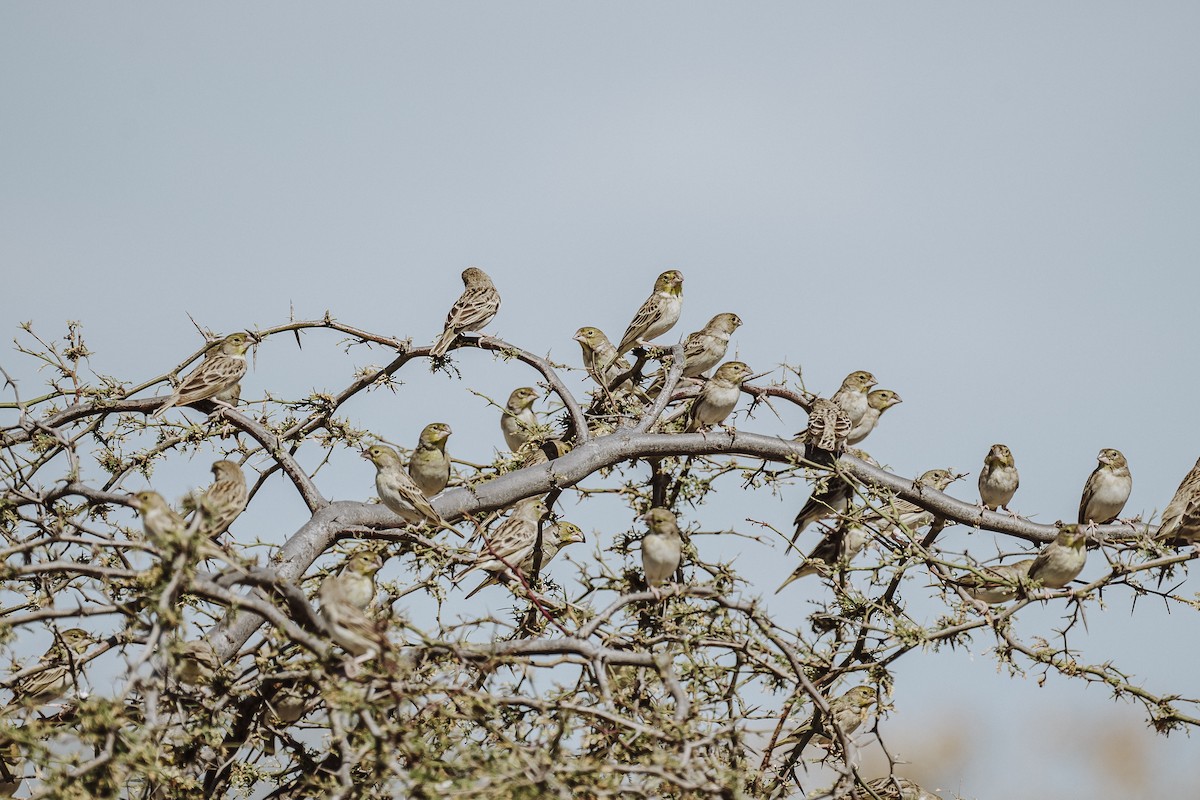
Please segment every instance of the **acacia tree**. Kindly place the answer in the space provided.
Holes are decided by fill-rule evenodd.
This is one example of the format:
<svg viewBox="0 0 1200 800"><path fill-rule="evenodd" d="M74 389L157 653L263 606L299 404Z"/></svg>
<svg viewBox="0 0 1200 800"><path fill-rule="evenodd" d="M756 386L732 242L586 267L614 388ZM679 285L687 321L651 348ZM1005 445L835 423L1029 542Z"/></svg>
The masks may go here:
<svg viewBox="0 0 1200 800"><path fill-rule="evenodd" d="M447 355L326 318L248 330L247 344L320 335L389 355L387 365L358 367L347 386L293 401L272 396L270 362L251 373L251 386L266 387L248 402L233 392L163 410L167 390L222 340L214 335L170 371L140 383L100 374L76 323L60 341L41 338L27 324L16 351L40 364L48 384L31 393L10 377L2 437L4 577L9 600L1 631L14 656L0 758L9 791L23 780L34 796L500 797L582 796L889 797L902 785L885 775L861 775L858 749L873 738L890 754L885 726L857 723L884 712L894 663L913 651L990 641L997 660L1015 670L1053 671L1137 699L1161 733L1198 723L1193 704L1137 687L1114 663L1082 664L1066 642L1102 590L1122 588L1191 607L1159 582L1194 552L1173 550L1145 524L1118 523L1085 528L1089 548L1102 550L1112 568L1093 582L1051 589L1030 578L1001 583L1008 604L987 605L970 590L996 576L974 558L938 544L945 525L969 525L1034 549L1055 540L1057 528L989 509L876 466L864 452L844 449L844 420L791 377L741 383L738 425L688 431L688 408L704 381L685 378L683 346L639 347L629 368L592 370L606 382L583 395L568 367L486 334L451 337ZM371 391L396 390L403 371L430 367L459 378L454 359L462 348L479 348L512 365L517 386L534 370L554 403L517 454L503 449L491 464L456 463L454 480L431 503L447 526L407 521L371 498L330 501L319 470L336 455L376 445L379 435L351 424L355 401ZM671 509L685 532L697 533L719 478L764 497L792 483L849 485L852 500L823 523L830 538L855 527L873 547L855 558L845 549L813 567L826 601L808 613L770 614L756 589L692 535L673 581L647 587L636 553L649 508ZM166 463L199 457L232 461L248 471L248 504L259 503L268 480L281 473L310 515L264 554L234 519L216 539L203 484L159 525L151 521L141 489ZM541 497L550 511L536 522L541 543L564 514L585 531L595 555L554 562L540 549L493 591L512 595L512 617L471 614L456 578L482 557L497 557L494 533L515 503ZM381 562L398 577L373 585L362 613L337 614L323 588L356 570L370 579ZM1021 610L1032 603L1058 604L1069 619L1058 635L1022 628ZM589 524L589 499L616 498L628 508L626 530L613 532ZM944 610L930 621L909 614L898 589L914 575ZM742 533L744 546L785 549L792 531L783 523ZM797 439L775 419L780 403L813 412L810 435ZM818 759L833 767L833 780L815 783L801 767ZM847 689L872 688L847 714ZM825 450L814 434L839 432ZM931 513L905 516L905 502Z"/></svg>

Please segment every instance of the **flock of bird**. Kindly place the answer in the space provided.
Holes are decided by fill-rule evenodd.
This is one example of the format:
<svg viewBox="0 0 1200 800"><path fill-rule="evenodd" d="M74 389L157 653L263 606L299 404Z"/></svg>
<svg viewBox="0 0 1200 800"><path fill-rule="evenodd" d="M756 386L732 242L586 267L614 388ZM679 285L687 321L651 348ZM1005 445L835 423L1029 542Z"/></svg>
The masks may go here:
<svg viewBox="0 0 1200 800"><path fill-rule="evenodd" d="M1118 450L1105 448L1085 486L1076 523L1067 526L1035 556L1010 564L986 566L962 577L958 585L984 603L1007 602L1031 584L1060 589L1076 578L1085 565L1086 528L1118 519L1133 485L1126 459ZM796 518L792 544L809 525L835 520L816 547L785 580L780 590L805 575L837 572L876 537L905 529L909 534L933 522L933 514L909 501L895 500L885 509L854 505L855 486L833 470L816 487ZM216 542L246 507L249 490L240 466L223 459L213 464L214 483L186 499L182 514L151 490L130 495L130 504L140 512L148 541L165 552L189 551L205 558L221 550ZM661 371L645 389L625 355L671 330L681 315L683 275L675 269L661 273L616 346L598 327L581 326L572 338L580 344L584 369L606 397L623 394L653 399L664 388ZM452 430L443 422L426 425L407 465L395 448L377 443L361 453L376 467L376 491L381 502L408 524L431 526L464 535L440 516L430 502L451 480L451 460L445 449ZM541 498L528 498L499 523L456 582L477 571L489 574L468 596L492 584L524 581L535 565L544 567L562 547L585 540L578 525L548 519L549 511ZM742 361L721 362L742 319L726 311L683 340L682 380L703 384L688 406L682 430L692 432L722 424L735 409L751 369ZM830 456L847 450L870 462L870 457L854 448L873 431L886 411L903 401L897 392L880 388L870 371L850 372L832 397L812 400L807 428L796 436L812 460L830 465ZM318 593L320 610L340 646L357 656L374 651L379 638L366 611L375 597L374 577L384 563L376 551L361 550L351 555L340 573L325 579ZM229 407L237 404L253 336L239 331L212 345L202 362L182 379L153 415L206 400ZM462 273L464 292L449 310L443 330L428 352L441 359L468 333L481 331L500 310L500 295L486 272L473 266ZM640 547L646 584L656 597L681 564L683 540L675 515L667 508L652 508L642 518L648 528ZM533 405L540 395L531 386L513 390L500 416L505 445L531 463L561 456L571 446L559 440L541 441ZM94 640L83 629L64 630L39 665L12 682L18 704L40 704L67 691L67 651L79 652ZM1012 452L1006 445L996 443L987 454L978 481L981 509L1007 509L1020 483ZM1163 540L1200 540L1200 460L1167 507L1158 534ZM940 492L961 476L944 469L931 469L918 480ZM858 713L863 698L853 694L842 704ZM193 663L209 660L207 652L189 653Z"/></svg>

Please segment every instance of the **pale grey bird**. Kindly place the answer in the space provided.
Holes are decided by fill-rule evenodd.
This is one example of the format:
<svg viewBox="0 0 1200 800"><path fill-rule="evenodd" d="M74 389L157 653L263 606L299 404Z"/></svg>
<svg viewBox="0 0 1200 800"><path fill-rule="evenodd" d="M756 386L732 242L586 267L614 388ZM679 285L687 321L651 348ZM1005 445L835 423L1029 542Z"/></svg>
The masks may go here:
<svg viewBox="0 0 1200 800"><path fill-rule="evenodd" d="M868 407L862 418L854 425L847 437L847 443L851 445L857 444L865 439L876 427L883 413L894 406L902 402L899 394L893 391L884 389L878 389L870 392L868 396Z"/></svg>
<svg viewBox="0 0 1200 800"><path fill-rule="evenodd" d="M660 274L656 280L652 294L641 306L630 323L617 347L617 356L622 355L637 346L647 344L653 339L667 332L678 321L682 307L682 295L683 275L677 270L669 270Z"/></svg>
<svg viewBox="0 0 1200 800"><path fill-rule="evenodd" d="M1098 464L1085 483L1079 508L1078 523L1083 524L1107 524L1117 519L1131 494L1132 480L1126 457L1118 450L1105 447L1097 456Z"/></svg>
<svg viewBox="0 0 1200 800"><path fill-rule="evenodd" d="M868 371L859 370L851 373L844 379L840 387L830 399L842 408L850 419L852 426L858 424L866 413L869 407L868 391L877 383L875 377Z"/></svg>
<svg viewBox="0 0 1200 800"><path fill-rule="evenodd" d="M515 452L532 437L537 425L537 417L532 408L533 403L539 398L539 394L531 387L522 387L513 391L501 413L500 425L508 449Z"/></svg>
<svg viewBox="0 0 1200 800"><path fill-rule="evenodd" d="M410 459L408 470L411 478L426 498L433 497L443 490L449 481L451 470L451 461L446 452L447 440L453 431L447 423L434 422L425 426L420 435L418 443Z"/></svg>
<svg viewBox="0 0 1200 800"><path fill-rule="evenodd" d="M1029 578L1045 587L1054 589L1063 588L1078 576L1086 564L1086 531L1078 525L1063 525L1055 539L1043 547L1029 569Z"/></svg>
<svg viewBox="0 0 1200 800"><path fill-rule="evenodd" d="M1011 450L1004 444L994 444L985 458L983 467L979 475L978 486L983 505L989 509L994 511L1002 507L1010 511L1009 504L1019 485L1019 476Z"/></svg>
<svg viewBox="0 0 1200 800"><path fill-rule="evenodd" d="M699 394L692 402L689 413L689 420L685 430L694 432L706 427L722 423L734 409L740 397L742 384L751 374L751 370L744 362L732 361L721 365L712 378L707 381Z"/></svg>
<svg viewBox="0 0 1200 800"><path fill-rule="evenodd" d="M667 509L658 507L649 510L643 517L649 531L643 536L641 546L642 561L647 585L657 598L661 597L658 588L674 575L681 562L683 542L681 532L674 514Z"/></svg>
<svg viewBox="0 0 1200 800"><path fill-rule="evenodd" d="M992 605L1007 602L1016 597L1022 584L1028 581L1029 572L1036 560L1031 558L1008 564L981 567L976 574L966 574L956 581L974 598Z"/></svg>

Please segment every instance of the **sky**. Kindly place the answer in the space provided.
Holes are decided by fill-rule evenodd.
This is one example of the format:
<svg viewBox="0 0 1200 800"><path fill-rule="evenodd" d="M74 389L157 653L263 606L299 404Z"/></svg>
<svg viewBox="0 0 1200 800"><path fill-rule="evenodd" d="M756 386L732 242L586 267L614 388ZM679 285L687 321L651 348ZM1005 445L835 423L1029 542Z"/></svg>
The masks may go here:
<svg viewBox="0 0 1200 800"><path fill-rule="evenodd" d="M13 337L24 320L49 337L63 334L66 319L82 321L96 370L138 381L166 371L200 343L188 315L217 333L331 314L344 323L421 343L432 342L470 264L489 271L505 299L492 331L529 349L576 366L575 328L589 323L618 336L662 269L679 268L686 277L682 334L724 310L743 317L733 349L757 371L800 366L808 389L830 394L848 371L867 368L904 399L869 441L872 454L902 475L948 465L973 474L951 492L970 501L983 456L994 441L1011 446L1023 479L1013 506L1043 523L1071 517L1100 447L1118 447L1129 457L1135 485L1126 513L1154 513L1200 453L1185 401L1200 390L1193 357L1200 248L1200 53L1195 46L1200 7L1181 2L757 4L675 3L274 3L182 5L7 4L0 8L0 321ZM881 725L923 757L955 766L921 772L967 797L1171 795L1199 779L1188 738L1153 736L1140 710L1052 676L1046 686L998 673L982 639L972 649L902 659L892 714ZM442 417L454 427L453 454L486 461L500 443L494 413L471 389L500 400L534 375L479 352L457 357L463 383L415 368L395 394L365 397L346 412L382 437L411 447L423 422ZM1095 660L1114 657L1152 691L1191 691L1195 622L1113 594L1074 644ZM340 353L336 336L309 334L303 352L281 336L260 347L246 394L291 397L342 388L362 365L390 360L384 351ZM751 503L732 482L689 523L739 525L749 515L788 525L805 487ZM371 494L371 465L347 459L321 475L327 495L360 499ZM1141 753L1141 785L1122 788L1094 765L1110 733L1116 751ZM777 549L745 547L737 563L766 587L783 580ZM784 409L738 425L786 435L803 426L803 413ZM1062 609L1026 609L1022 632L1049 635ZM815 584L767 601L802 611L821 591ZM991 536L949 530L948 542L995 553ZM303 510L280 486L281 539ZM32 381L32 370L6 350L0 364ZM182 479L206 480L207 464L176 465ZM600 515L580 522L590 532L615 523ZM1083 577L1103 572L1097 556Z"/></svg>

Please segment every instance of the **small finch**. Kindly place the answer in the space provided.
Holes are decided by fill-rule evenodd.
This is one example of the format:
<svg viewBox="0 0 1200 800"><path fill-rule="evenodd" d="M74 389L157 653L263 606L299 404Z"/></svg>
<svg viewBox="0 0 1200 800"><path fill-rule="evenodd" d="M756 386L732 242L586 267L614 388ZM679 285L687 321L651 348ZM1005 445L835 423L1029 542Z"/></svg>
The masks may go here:
<svg viewBox="0 0 1200 800"><path fill-rule="evenodd" d="M1017 596L1020 586L1028 580L1030 570L1036 559L1025 559L1014 563L983 567L978 570L979 574L968 574L956 580L973 598L993 605L1007 602Z"/></svg>
<svg viewBox="0 0 1200 800"><path fill-rule="evenodd" d="M464 291L449 311L443 331L431 349L431 356L440 357L444 355L460 333L479 331L493 319L499 310L501 302L500 295L488 275L482 269L470 267L462 272Z"/></svg>
<svg viewBox="0 0 1200 800"><path fill-rule="evenodd" d="M10 680L13 698L4 711L10 711L15 708L38 706L54 701L64 695L76 682L76 672L79 667L79 662L96 639L81 628L71 628L61 632L35 666L19 673L17 678Z"/></svg>
<svg viewBox="0 0 1200 800"><path fill-rule="evenodd" d="M641 551L644 573L647 584L656 597L659 597L658 587L662 586L677 570L681 562L683 541L675 514L666 509L657 507L651 509L642 517L649 530L642 538Z"/></svg>
<svg viewBox="0 0 1200 800"><path fill-rule="evenodd" d="M184 543L189 530L189 524L166 501L161 495L153 491L141 491L130 496L130 502L141 515L147 541L158 549L165 550L173 549Z"/></svg>
<svg viewBox="0 0 1200 800"><path fill-rule="evenodd" d="M541 442L529 441L522 445L518 452L522 457L521 468L525 468L548 462L561 457L572 449L570 445L560 439L551 439Z"/></svg>
<svg viewBox="0 0 1200 800"><path fill-rule="evenodd" d="M531 576L534 565L534 548L537 530L535 521L533 529L534 538L526 541L520 534L511 536L509 541L501 541L499 536L489 542L490 548L481 551L480 556L489 555L490 559L479 567L492 573L465 597L470 598L487 586L514 580L513 569L523 577ZM539 570L544 568L558 553L562 547L585 540L580 527L564 520L553 524L543 525ZM504 562L511 566L506 568ZM503 563L499 559L503 555Z"/></svg>
<svg viewBox="0 0 1200 800"><path fill-rule="evenodd" d="M225 337L195 369L182 379L172 395L152 415L157 417L173 406L186 406L202 400L213 398L232 389L247 372L245 353L252 343L250 335L238 332Z"/></svg>
<svg viewBox="0 0 1200 800"><path fill-rule="evenodd" d="M548 509L541 495L519 501L510 516L500 523L490 535L486 536L486 543L476 556L475 561L455 579L456 584L465 576L478 569L494 573L518 565L525 555L530 554L536 540L539 521L548 514Z"/></svg>
<svg viewBox="0 0 1200 800"><path fill-rule="evenodd" d="M742 324L742 320L735 314L727 312L715 315L701 330L688 334L684 341L684 361L681 378L694 378L702 375L719 363L726 353L731 335ZM658 376L647 392L652 397L656 397L663 384L665 372Z"/></svg>
<svg viewBox="0 0 1200 800"><path fill-rule="evenodd" d="M983 505L989 509L994 511L1002 507L1009 511L1009 504L1019 485L1019 477L1012 452L1005 444L994 444L985 458L983 467L978 478L978 487Z"/></svg>
<svg viewBox="0 0 1200 800"><path fill-rule="evenodd" d="M362 452L363 457L371 461L377 467L376 484L377 494L385 506L409 523L418 524L427 521L462 536L462 534L447 523L428 501L412 478L404 468L399 455L393 448L383 445L373 445Z"/></svg>
<svg viewBox="0 0 1200 800"><path fill-rule="evenodd" d="M1182 481L1173 497L1164 510L1156 538L1168 541L1175 539L1180 539L1190 543L1200 540L1200 459Z"/></svg>
<svg viewBox="0 0 1200 800"><path fill-rule="evenodd" d="M380 554L367 550L360 550L352 555L338 575L324 577L318 592L319 612L330 628L332 640L354 656L361 656L378 650L378 642L375 632L374 622L365 612L374 600L377 591L375 576L383 564Z"/></svg>
<svg viewBox="0 0 1200 800"><path fill-rule="evenodd" d="M914 503L900 498L895 498L888 507L883 508L884 516L874 512L864 517L864 523L870 522L878 526L882 533L899 528L914 532L923 527L932 524L934 520L934 514ZM943 492L958 476L946 469L931 469L923 473L918 480L920 484Z"/></svg>
<svg viewBox="0 0 1200 800"><path fill-rule="evenodd" d="M692 401L686 430L691 433L706 427L722 423L734 409L740 397L742 384L751 374L751 370L744 362L732 361L721 365L712 378L707 381L698 396Z"/></svg>
<svg viewBox="0 0 1200 800"><path fill-rule="evenodd" d="M857 425L866 413L869 407L868 391L878 382L870 372L861 370L850 373L843 381L840 387L830 399L844 410L849 417L852 425Z"/></svg>
<svg viewBox="0 0 1200 800"><path fill-rule="evenodd" d="M1118 450L1105 447L1097 456L1098 464L1085 483L1079 509L1078 522L1082 524L1106 524L1117 519L1131 494L1132 480L1126 457Z"/></svg>
<svg viewBox="0 0 1200 800"><path fill-rule="evenodd" d="M845 693L829 701L829 715L816 713L792 734L778 742L776 746L799 742L805 735L812 731L812 741L827 746L837 740L839 729L844 736L848 737L860 728L870 716L871 709L876 703L878 698L876 690L872 687L859 685L852 688Z"/></svg>
<svg viewBox="0 0 1200 800"><path fill-rule="evenodd" d="M209 539L215 539L222 535L245 509L249 498L247 483L243 472L239 465L230 460L220 460L213 463L211 469L215 481L196 499L192 496L185 500L184 505L199 513L201 518L201 530Z"/></svg>
<svg viewBox="0 0 1200 800"><path fill-rule="evenodd" d="M537 425L537 417L531 406L540 396L532 387L521 387L512 392L501 414L500 425L507 447L514 452L530 439Z"/></svg>
<svg viewBox="0 0 1200 800"><path fill-rule="evenodd" d="M812 460L825 459L829 453L836 454L841 452L846 444L847 438L853 427L853 422L841 406L829 399L818 398L813 402L809 414L807 430L796 435L797 439L801 439L806 442L806 458Z"/></svg>
<svg viewBox="0 0 1200 800"><path fill-rule="evenodd" d="M1080 574L1086 563L1086 531L1076 525L1063 525L1055 539L1041 549L1029 570L1029 578L1047 588L1057 589L1066 586Z"/></svg>
<svg viewBox="0 0 1200 800"><path fill-rule="evenodd" d="M447 441L452 432L450 426L444 423L436 422L425 426L420 435L418 443L410 459L408 470L411 477L425 497L430 498L442 491L449 481L451 470L451 462L446 452Z"/></svg>
<svg viewBox="0 0 1200 800"><path fill-rule="evenodd" d="M776 590L776 595L794 581L811 574L828 574L840 565L848 564L865 546L871 540L868 533L860 524L844 521L836 529L830 532L816 545L812 551Z"/></svg>
<svg viewBox="0 0 1200 800"><path fill-rule="evenodd" d="M665 333L673 327L678 320L681 312L683 276L678 270L669 270L660 274L656 280L653 292L638 310L625 332L617 348L617 356L622 355L637 346L647 344L651 340Z"/></svg>
<svg viewBox="0 0 1200 800"><path fill-rule="evenodd" d="M173 648L175 656L174 672L180 683L193 686L210 684L222 665L212 645L206 640L201 639L187 642L180 642Z"/></svg>
<svg viewBox="0 0 1200 800"><path fill-rule="evenodd" d="M617 354L616 348L602 331L595 327L585 326L578 329L572 338L580 344L584 367L590 377L602 388L606 388L619 376L629 371L631 367L628 361ZM628 391L633 389L632 382L626 381L621 387L614 387L613 391Z"/></svg>
<svg viewBox="0 0 1200 800"><path fill-rule="evenodd" d="M896 392L884 389L870 391L867 398L868 407L863 416L853 427L847 438L847 443L851 445L857 444L865 439L876 427L883 413L895 405L899 404L903 401Z"/></svg>
<svg viewBox="0 0 1200 800"><path fill-rule="evenodd" d="M893 775L878 778L865 783L866 787L879 796L880 800L943 800L940 796L924 789L914 781L900 776Z"/></svg>

